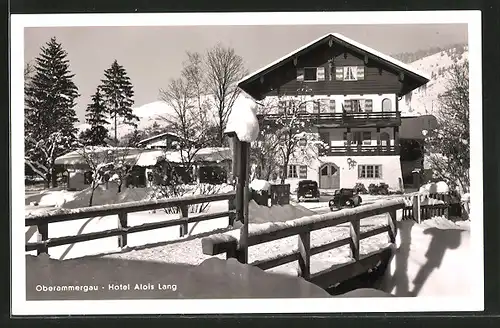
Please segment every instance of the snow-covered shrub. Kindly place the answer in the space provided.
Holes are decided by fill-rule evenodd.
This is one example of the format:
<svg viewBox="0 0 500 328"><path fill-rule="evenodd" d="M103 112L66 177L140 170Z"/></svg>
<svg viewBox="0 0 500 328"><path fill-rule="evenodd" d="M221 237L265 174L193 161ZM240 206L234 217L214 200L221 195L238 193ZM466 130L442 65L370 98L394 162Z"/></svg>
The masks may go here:
<svg viewBox="0 0 500 328"><path fill-rule="evenodd" d="M354 187L354 190L359 193L363 194L367 194L368 192L368 191L364 184L360 182L357 182Z"/></svg>

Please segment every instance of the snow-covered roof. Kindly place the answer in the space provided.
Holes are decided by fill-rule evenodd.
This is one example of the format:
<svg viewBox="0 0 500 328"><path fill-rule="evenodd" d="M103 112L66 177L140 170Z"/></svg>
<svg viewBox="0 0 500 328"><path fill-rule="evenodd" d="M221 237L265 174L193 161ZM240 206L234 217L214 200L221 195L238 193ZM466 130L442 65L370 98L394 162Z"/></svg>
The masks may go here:
<svg viewBox="0 0 500 328"><path fill-rule="evenodd" d="M102 156L102 160L105 160L105 154L110 151L115 153L123 150L123 160L129 164L143 167L155 165L160 158L162 158L171 163L181 163L182 159L180 151L167 151L160 149L127 148L103 147L93 147L91 149L84 150L88 153L92 153L98 156ZM193 159L194 162L218 162L232 159L232 153L230 148L216 147L211 148L202 148L196 153ZM87 164L86 160L84 156L85 152L81 149L70 152L55 159L55 164L60 165L76 165ZM108 160L114 160L111 156Z"/></svg>
<svg viewBox="0 0 500 328"><path fill-rule="evenodd" d="M312 41L265 66L247 75L238 82L238 84L244 82L258 74L262 73L267 70L275 66L298 53L304 50L329 37L333 37L337 41L345 42L354 47L357 48L393 65L395 65L405 70L428 80L430 80L430 77L407 64L395 59L376 50L351 39L339 33L330 33Z"/></svg>

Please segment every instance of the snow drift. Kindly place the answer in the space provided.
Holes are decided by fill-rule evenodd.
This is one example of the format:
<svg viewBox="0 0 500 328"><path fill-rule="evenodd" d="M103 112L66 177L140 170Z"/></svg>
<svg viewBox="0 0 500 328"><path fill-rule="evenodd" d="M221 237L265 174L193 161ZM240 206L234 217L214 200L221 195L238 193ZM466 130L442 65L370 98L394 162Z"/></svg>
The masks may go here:
<svg viewBox="0 0 500 328"><path fill-rule="evenodd" d="M470 233L466 224L454 223L444 218L437 217L426 221L419 225L412 221L402 221L398 223L397 249L390 263L382 282L382 290L399 297L417 296L448 297L455 297L466 296L470 294L474 278L466 266L471 258L470 247Z"/></svg>

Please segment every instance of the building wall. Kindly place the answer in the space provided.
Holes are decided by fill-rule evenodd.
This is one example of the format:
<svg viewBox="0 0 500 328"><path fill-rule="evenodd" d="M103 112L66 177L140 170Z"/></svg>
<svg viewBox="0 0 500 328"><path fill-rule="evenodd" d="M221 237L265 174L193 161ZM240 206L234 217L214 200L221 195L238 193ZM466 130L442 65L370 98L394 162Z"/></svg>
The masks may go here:
<svg viewBox="0 0 500 328"><path fill-rule="evenodd" d="M307 175L306 179L316 181L320 184L320 168L327 163L332 163L339 167L340 180L340 184L339 188L352 188L359 182L364 184L366 188L371 184L385 183L389 185L389 189L394 190L401 190L402 176L400 157L395 155L389 156L355 156L351 157L345 156L329 156L319 157L307 164ZM358 165L381 165L382 174L382 178L358 178ZM285 181L291 184L291 189L294 190L300 178L292 178ZM290 164L305 164L300 161L294 161ZM352 166L348 165L352 161L356 163Z"/></svg>

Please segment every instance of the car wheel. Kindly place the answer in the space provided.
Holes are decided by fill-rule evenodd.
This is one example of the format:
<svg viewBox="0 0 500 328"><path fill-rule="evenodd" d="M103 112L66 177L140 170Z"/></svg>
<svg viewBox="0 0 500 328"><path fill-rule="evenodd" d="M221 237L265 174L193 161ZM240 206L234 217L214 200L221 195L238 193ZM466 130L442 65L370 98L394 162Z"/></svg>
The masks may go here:
<svg viewBox="0 0 500 328"><path fill-rule="evenodd" d="M352 202L349 200L348 199L345 203L346 206L348 207L352 206Z"/></svg>

